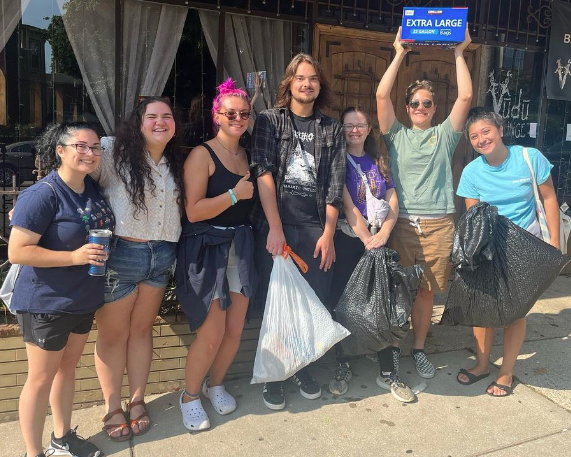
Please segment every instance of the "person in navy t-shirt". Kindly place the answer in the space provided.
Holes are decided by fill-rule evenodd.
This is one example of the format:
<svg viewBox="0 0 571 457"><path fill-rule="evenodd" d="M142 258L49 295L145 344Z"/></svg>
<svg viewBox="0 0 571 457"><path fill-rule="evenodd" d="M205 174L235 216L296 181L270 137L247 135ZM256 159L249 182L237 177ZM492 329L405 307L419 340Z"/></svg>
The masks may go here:
<svg viewBox="0 0 571 457"><path fill-rule="evenodd" d="M466 125L466 133L474 149L481 155L464 168L456 194L465 198L466 210L481 201L497 207L499 214L505 216L517 225L541 238L541 230L537 220L532 177L530 167L533 171L539 192L545 208L546 217L552 245L559 249L559 212L557 200L550 172L552 166L544 156L536 148L527 148L530 166L526 162L522 146L506 146L503 142L503 118L488 108L476 107L470 110ZM514 385L513 370L526 333L526 321L525 316L503 329L504 339L502 364L496 379L485 390L489 395L499 397L506 396L512 393ZM460 384L469 385L489 376L489 363L495 329L474 327L473 331L476 344L476 365L469 369L461 369L457 376L457 380Z"/></svg>
<svg viewBox="0 0 571 457"><path fill-rule="evenodd" d="M102 150L97 133L86 123L64 123L51 125L38 141L37 149L44 167L50 173L43 179L21 193L11 221L12 228L8 250L10 262L23 265L15 284L12 302L26 346L28 365L28 375L19 400L19 418L28 456L43 457L42 436L49 400L53 416L54 429L49 449L57 454L64 451L77 456L100 457L101 453L95 445L80 437L70 425L75 386L75 370L91 328L95 311L104 304L104 276L89 276L88 271L90 265L102 265L107 256L104 246L87 242L90 229L114 229L115 220L110 208L100 193L96 183L87 175L98 167Z"/></svg>

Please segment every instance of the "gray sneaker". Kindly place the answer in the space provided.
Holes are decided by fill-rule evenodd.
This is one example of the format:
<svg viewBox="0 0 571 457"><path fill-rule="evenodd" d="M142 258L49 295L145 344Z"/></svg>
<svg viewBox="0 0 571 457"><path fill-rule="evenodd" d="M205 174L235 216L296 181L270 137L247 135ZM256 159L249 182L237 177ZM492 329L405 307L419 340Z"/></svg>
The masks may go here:
<svg viewBox="0 0 571 457"><path fill-rule="evenodd" d="M337 395L344 395L348 390L348 383L352 377L352 373L348 363L339 363L333 372L333 376L329 383L329 389L332 394Z"/></svg>
<svg viewBox="0 0 571 457"><path fill-rule="evenodd" d="M427 358L423 350L418 352L415 354L411 348L411 357L417 371L420 376L426 379L434 378L435 374L435 369L433 365Z"/></svg>
<svg viewBox="0 0 571 457"><path fill-rule="evenodd" d="M399 377L396 373L392 373L390 376L386 377L381 374L376 378L376 382L378 386L392 393L393 397L402 402L406 403L413 402L416 398L415 394L412 391Z"/></svg>

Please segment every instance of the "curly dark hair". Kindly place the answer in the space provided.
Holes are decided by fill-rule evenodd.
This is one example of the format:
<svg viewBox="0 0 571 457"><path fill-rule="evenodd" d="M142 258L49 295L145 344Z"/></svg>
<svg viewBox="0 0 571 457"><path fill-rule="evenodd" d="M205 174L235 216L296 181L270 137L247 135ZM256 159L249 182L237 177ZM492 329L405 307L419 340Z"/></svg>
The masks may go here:
<svg viewBox="0 0 571 457"><path fill-rule="evenodd" d="M174 115L174 111L169 100L165 98L152 96L144 99L139 104L130 114L127 119L119 128L116 134L113 150L113 155L115 170L123 182L130 197L131 202L135 207L133 217L137 219L140 212L148 212L145 200L145 188L147 184L154 196L156 186L151 175L151 168L146 159L147 152L145 139L141 131L143 121L148 105L158 102L166 104ZM175 181L179 194L177 201L181 214L184 208L183 165L184 158L178 143L178 135L174 135L166 145L163 153L168 165L169 170ZM175 118L175 125L180 125Z"/></svg>
<svg viewBox="0 0 571 457"><path fill-rule="evenodd" d="M320 83L320 91L314 103L314 108L321 110L331 105L333 98L333 94L321 66L319 62L311 56L303 53L298 53L287 66L283 77L277 89L276 102L275 106L278 108L284 108L290 106L292 95L290 90L290 86L296 74L297 69L300 64L305 62L313 66Z"/></svg>
<svg viewBox="0 0 571 457"><path fill-rule="evenodd" d="M347 114L354 112L362 114L366 119L368 124L371 128L370 132L367 137L364 144L364 151L373 161L377 166L380 173L389 185L392 181L389 163L389 157L385 150L380 147L379 142L374 130L373 120L367 111L359 105L346 108L341 114L340 120L343 125L344 119Z"/></svg>
<svg viewBox="0 0 571 457"><path fill-rule="evenodd" d="M70 137L79 130L91 130L98 135L94 126L85 122L64 122L62 123L54 123L49 125L44 132L36 141L36 151L37 155L40 159L41 169L44 175L54 170L57 170L61 165L61 159L57 153L56 149L58 145L63 145L68 143Z"/></svg>

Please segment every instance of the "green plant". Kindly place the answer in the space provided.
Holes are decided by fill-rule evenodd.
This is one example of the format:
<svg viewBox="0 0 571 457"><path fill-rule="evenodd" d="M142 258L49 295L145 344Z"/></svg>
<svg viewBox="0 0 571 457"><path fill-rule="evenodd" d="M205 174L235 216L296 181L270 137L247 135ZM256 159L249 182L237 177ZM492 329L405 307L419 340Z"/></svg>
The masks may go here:
<svg viewBox="0 0 571 457"><path fill-rule="evenodd" d="M166 289L164 298L159 311L159 316L171 315L180 312L180 306L175 293L176 284L173 273L171 273Z"/></svg>

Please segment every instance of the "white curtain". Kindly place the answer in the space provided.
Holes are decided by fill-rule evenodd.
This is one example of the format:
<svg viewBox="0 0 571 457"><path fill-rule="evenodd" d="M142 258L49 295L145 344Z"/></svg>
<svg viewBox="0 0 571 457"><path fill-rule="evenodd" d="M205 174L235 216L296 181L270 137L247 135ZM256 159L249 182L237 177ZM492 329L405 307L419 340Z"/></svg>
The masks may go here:
<svg viewBox="0 0 571 457"><path fill-rule="evenodd" d="M129 113L137 104L139 96L161 95L173 64L187 14L187 8L143 2L138 0L126 0L124 4L123 39L123 59L122 80L123 96L121 102L122 114ZM68 36L81 71L84 83L99 119L107 134L113 134L115 123L115 0L99 0L95 3L78 0L57 0Z"/></svg>
<svg viewBox="0 0 571 457"><path fill-rule="evenodd" d="M232 77L240 87L246 87L248 73L265 71L267 80L265 88L257 99L254 108L258 112L274 105L277 88L284 74L285 68L293 56L292 39L292 23L280 20L241 16L242 15L227 14L226 19L225 31L224 72L226 77ZM219 13L208 11L200 11L201 24L213 61L217 63ZM248 89L249 94L253 96L253 89Z"/></svg>
<svg viewBox="0 0 571 457"><path fill-rule="evenodd" d="M16 27L21 19L23 13L26 9L30 1L31 0L0 0L0 52L3 50L7 42L10 38Z"/></svg>
<svg viewBox="0 0 571 457"><path fill-rule="evenodd" d="M68 38L71 44L82 75L83 81L98 118L106 133L110 134L114 129L115 77L115 12L114 0L99 0L95 3L78 0L57 0Z"/></svg>
<svg viewBox="0 0 571 457"><path fill-rule="evenodd" d="M188 8L130 0L125 3L123 38L123 50L124 66L122 79L123 95L122 105L125 113L129 113L137 104L139 96L146 96L161 95L171 71L182 34L187 14Z"/></svg>

